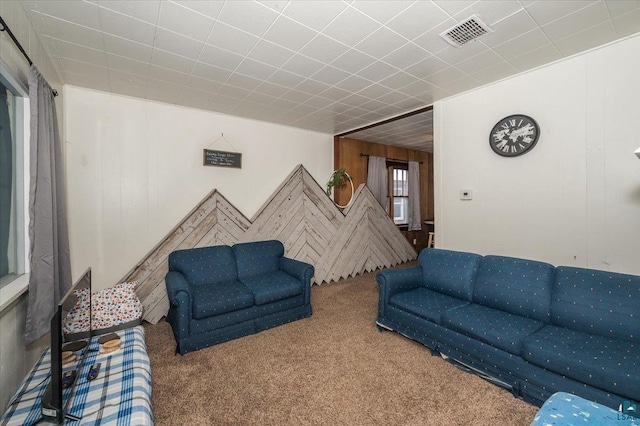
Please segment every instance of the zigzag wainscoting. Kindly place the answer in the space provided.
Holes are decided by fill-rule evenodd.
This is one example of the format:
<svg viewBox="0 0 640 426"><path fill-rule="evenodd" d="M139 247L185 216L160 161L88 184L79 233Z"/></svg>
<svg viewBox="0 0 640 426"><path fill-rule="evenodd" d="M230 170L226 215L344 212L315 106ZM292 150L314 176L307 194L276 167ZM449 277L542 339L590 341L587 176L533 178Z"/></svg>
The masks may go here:
<svg viewBox="0 0 640 426"><path fill-rule="evenodd" d="M139 281L137 293L144 307L144 319L152 323L156 322L166 314L169 308L164 279L168 269L168 254L175 250L223 244L231 245L238 242L278 239L284 243L286 256L310 263L316 268L313 283L320 284L395 265L415 259L417 254L364 184L359 187L350 206L343 211L336 207L324 191L303 166L299 164L250 221L215 189L131 271L121 281Z"/></svg>

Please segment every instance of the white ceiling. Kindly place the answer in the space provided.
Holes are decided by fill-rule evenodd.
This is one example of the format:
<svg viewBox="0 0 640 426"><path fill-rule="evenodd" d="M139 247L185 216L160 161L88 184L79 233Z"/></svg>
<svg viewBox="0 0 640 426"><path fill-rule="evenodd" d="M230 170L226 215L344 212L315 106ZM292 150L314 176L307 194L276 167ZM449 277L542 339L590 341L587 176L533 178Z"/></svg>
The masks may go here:
<svg viewBox="0 0 640 426"><path fill-rule="evenodd" d="M450 0L386 1L281 0L269 1L197 1L141 0L52 1L22 1L64 83L337 134L429 105L433 102L640 31L640 0L558 1L505 0L495 1L454 1ZM475 13L496 32L461 48L450 47L438 34Z"/></svg>

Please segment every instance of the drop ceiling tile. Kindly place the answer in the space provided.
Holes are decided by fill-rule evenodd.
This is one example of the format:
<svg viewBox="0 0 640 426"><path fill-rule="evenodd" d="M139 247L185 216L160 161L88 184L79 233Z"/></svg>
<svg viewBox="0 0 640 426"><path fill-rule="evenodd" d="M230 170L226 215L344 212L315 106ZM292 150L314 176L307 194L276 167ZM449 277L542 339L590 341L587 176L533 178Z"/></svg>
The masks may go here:
<svg viewBox="0 0 640 426"><path fill-rule="evenodd" d="M416 64L405 69L406 72L411 74L419 78L424 78L436 73L446 68L450 65L435 56L431 56L424 59Z"/></svg>
<svg viewBox="0 0 640 426"><path fill-rule="evenodd" d="M151 65L149 69L149 77L154 79L178 85L184 85L187 81L190 74L178 72L173 70Z"/></svg>
<svg viewBox="0 0 640 426"><path fill-rule="evenodd" d="M305 104L308 105L318 108L324 108L330 105L335 102L332 100L328 99L318 96L314 96L305 101Z"/></svg>
<svg viewBox="0 0 640 426"><path fill-rule="evenodd" d="M240 99L220 94L216 94L213 98L211 102L212 109L219 111L228 111L240 103Z"/></svg>
<svg viewBox="0 0 640 426"><path fill-rule="evenodd" d="M293 89L291 90L290 90L281 97L283 99L298 103L302 103L306 101L312 96L308 94L294 89Z"/></svg>
<svg viewBox="0 0 640 426"><path fill-rule="evenodd" d="M262 38L279 45L296 51L300 49L318 34L317 32L302 25L284 16L279 16L267 31Z"/></svg>
<svg viewBox="0 0 640 426"><path fill-rule="evenodd" d="M640 9L640 0L627 0L623 1L617 0L605 0L606 5L608 9L612 19L614 19L620 16L631 12Z"/></svg>
<svg viewBox="0 0 640 426"><path fill-rule="evenodd" d="M101 50L104 49L104 44L102 34L100 31L95 30L58 19L47 15L35 14L41 20L47 31L44 35L92 48Z"/></svg>
<svg viewBox="0 0 640 426"><path fill-rule="evenodd" d="M242 55L249 53L259 40L259 38L249 33L235 28L221 22L216 22L206 42L208 44Z"/></svg>
<svg viewBox="0 0 640 426"><path fill-rule="evenodd" d="M288 88L280 85L268 82L263 82L262 85L255 89L255 93L256 92L268 95L275 97L280 97L289 90Z"/></svg>
<svg viewBox="0 0 640 426"><path fill-rule="evenodd" d="M332 86L310 79L306 79L295 87L296 89L312 95L317 95L325 91Z"/></svg>
<svg viewBox="0 0 640 426"><path fill-rule="evenodd" d="M128 58L110 54L106 54L107 60L108 65L110 70L116 70L128 74L133 74L144 77L147 77L149 73L149 62L143 62Z"/></svg>
<svg viewBox="0 0 640 426"><path fill-rule="evenodd" d="M578 33L554 42L554 44L565 57L612 41L618 37L613 23L609 21L593 27Z"/></svg>
<svg viewBox="0 0 640 426"><path fill-rule="evenodd" d="M332 62L331 61L331 65L351 73L355 73L372 64L376 60L370 56L353 49L350 49Z"/></svg>
<svg viewBox="0 0 640 426"><path fill-rule="evenodd" d="M119 0L103 0L95 2L100 6L132 17L155 25L157 24L160 7L160 0L129 0L125 1Z"/></svg>
<svg viewBox="0 0 640 426"><path fill-rule="evenodd" d="M336 87L355 93L371 85L371 81L363 78L356 75L351 75L342 81L336 84Z"/></svg>
<svg viewBox="0 0 640 426"><path fill-rule="evenodd" d="M174 2L179 4L190 9L200 13L208 17L213 19L217 19L224 3L224 1L213 1L191 0L174 0Z"/></svg>
<svg viewBox="0 0 640 426"><path fill-rule="evenodd" d="M390 92L391 91L387 88L378 84L372 84L372 85L360 91L358 94L374 99L378 98Z"/></svg>
<svg viewBox="0 0 640 426"><path fill-rule="evenodd" d="M225 83L228 84L250 90L256 89L262 82L262 80L257 79L237 73L233 73Z"/></svg>
<svg viewBox="0 0 640 426"><path fill-rule="evenodd" d="M609 20L607 11L604 3L596 3L564 17L542 27L543 30L551 40L553 42L572 35L576 33Z"/></svg>
<svg viewBox="0 0 640 426"><path fill-rule="evenodd" d="M348 7L322 31L323 34L336 40L348 46L353 47L378 28L379 24L358 10L352 7Z"/></svg>
<svg viewBox="0 0 640 426"><path fill-rule="evenodd" d="M310 57L324 63L328 63L332 62L347 51L350 49L346 46L323 35L318 35L305 46L299 53Z"/></svg>
<svg viewBox="0 0 640 426"><path fill-rule="evenodd" d="M470 76L484 84L486 84L497 81L510 76L517 72L515 68L507 62L501 62L496 65L492 67L474 73Z"/></svg>
<svg viewBox="0 0 640 426"><path fill-rule="evenodd" d="M528 12L536 22L538 25L542 26L584 8L595 3L595 0L575 0L571 1L538 1L525 6Z"/></svg>
<svg viewBox="0 0 640 426"><path fill-rule="evenodd" d="M242 61L243 57L234 53L209 45L204 45L204 46L197 61L202 62L222 68L230 70L234 70Z"/></svg>
<svg viewBox="0 0 640 426"><path fill-rule="evenodd" d="M203 92L185 86L182 90L176 102L177 104L193 108L203 109L207 109L209 106L213 97L211 93Z"/></svg>
<svg viewBox="0 0 640 426"><path fill-rule="evenodd" d="M318 0L314 1L292 1L288 3L282 14L292 19L317 31L321 30L324 28L347 7L347 4L341 1L327 0Z"/></svg>
<svg viewBox="0 0 640 426"><path fill-rule="evenodd" d="M196 62L192 71L192 75L198 77L220 82L225 82L230 75L231 75L231 71L218 67L207 64L200 62Z"/></svg>
<svg viewBox="0 0 640 426"><path fill-rule="evenodd" d="M308 77L312 75L321 69L326 65L323 63L299 54L296 54L284 64L281 68L287 71L303 76Z"/></svg>
<svg viewBox="0 0 640 426"><path fill-rule="evenodd" d="M130 79L116 77L112 74L110 69L110 88L114 93L141 98L145 98L146 94L147 86L146 79L144 83L128 80Z"/></svg>
<svg viewBox="0 0 640 426"><path fill-rule="evenodd" d="M454 65L468 59L481 53L487 52L489 48L481 42L477 41L475 42L471 42L461 47L455 47L451 46L437 53L438 58L452 65Z"/></svg>
<svg viewBox="0 0 640 426"><path fill-rule="evenodd" d="M195 60L176 55L175 54L157 49L153 49L151 64L161 67L184 73L190 74L195 64Z"/></svg>
<svg viewBox="0 0 640 426"><path fill-rule="evenodd" d="M377 98L378 101L391 105L395 104L399 102L403 101L409 97L407 95L400 92L394 91L390 91L384 95ZM387 110L388 106L387 107L380 110Z"/></svg>
<svg viewBox="0 0 640 426"><path fill-rule="evenodd" d="M60 57L71 59L103 67L107 67L105 51L93 49L75 44L60 40L55 40L55 46Z"/></svg>
<svg viewBox="0 0 640 426"><path fill-rule="evenodd" d="M519 56L511 58L507 61L520 72L560 59L562 56L556 47L551 44L548 44Z"/></svg>
<svg viewBox="0 0 640 426"><path fill-rule="evenodd" d="M257 36L262 36L264 33L278 16L277 12L256 2L241 0L226 1L217 19L217 20L248 32Z"/></svg>
<svg viewBox="0 0 640 426"><path fill-rule="evenodd" d="M383 24L387 22L409 6L413 1L403 1L397 0L393 1L365 0L356 0L351 3L351 5L373 19Z"/></svg>
<svg viewBox="0 0 640 426"><path fill-rule="evenodd" d="M379 59L394 51L407 43L406 39L392 31L384 27L381 27L361 42L356 45L355 48L360 51Z"/></svg>
<svg viewBox="0 0 640 426"><path fill-rule="evenodd" d="M424 79L426 81L435 86L443 87L443 86L456 80L458 80L466 76L463 72L456 69L452 67L449 67L430 76Z"/></svg>
<svg viewBox="0 0 640 426"><path fill-rule="evenodd" d="M501 57L491 50L486 50L488 51L483 52L464 61L460 62L455 65L458 69L468 74L474 73L490 67L495 66L504 61Z"/></svg>
<svg viewBox="0 0 640 426"><path fill-rule="evenodd" d="M435 3L442 9L446 11L450 15L455 15L467 8L476 2L476 0L434 0L434 4Z"/></svg>
<svg viewBox="0 0 640 426"><path fill-rule="evenodd" d="M495 32L486 35L481 38L482 43L492 47L508 41L524 33L538 28L537 25L526 11L523 9L491 26Z"/></svg>
<svg viewBox="0 0 640 426"><path fill-rule="evenodd" d="M349 76L349 74L343 71L331 66L326 66L311 77L313 79L330 85L334 85L339 82L343 80Z"/></svg>
<svg viewBox="0 0 640 426"><path fill-rule="evenodd" d="M335 87L330 87L330 88L320 94L319 96L335 101L338 101L352 94L351 93L351 92Z"/></svg>
<svg viewBox="0 0 640 426"><path fill-rule="evenodd" d="M204 43L171 31L158 27L156 31L155 42L155 47L167 51L189 58L194 60L198 58L204 46Z"/></svg>
<svg viewBox="0 0 640 426"><path fill-rule="evenodd" d="M402 12L397 16L387 23L387 26L398 33L411 40L432 29L447 20L449 16L437 6L433 3L429 2L416 2Z"/></svg>
<svg viewBox="0 0 640 426"><path fill-rule="evenodd" d="M478 86L478 81L472 77L466 76L459 79L442 85L442 88L451 92L455 94L464 92Z"/></svg>
<svg viewBox="0 0 640 426"><path fill-rule="evenodd" d="M147 99L153 100L161 102L173 104L177 102L181 92L181 87L170 83L149 79L146 96Z"/></svg>
<svg viewBox="0 0 640 426"><path fill-rule="evenodd" d="M456 14L453 17L459 21L464 20L473 15L478 15L481 20L491 27L499 21L508 17L523 9L522 4L517 0L483 0L475 3Z"/></svg>
<svg viewBox="0 0 640 426"><path fill-rule="evenodd" d="M86 2L48 0L50 1L39 1L30 3L31 9L35 11L96 30L101 30L99 11L98 5Z"/></svg>
<svg viewBox="0 0 640 426"><path fill-rule="evenodd" d="M248 57L253 59L276 67L280 67L294 55L293 51L289 50L270 42L264 40L260 40L249 54Z"/></svg>
<svg viewBox="0 0 640 426"><path fill-rule="evenodd" d="M205 79L191 75L188 80L184 85L189 88L207 92L211 93L215 93L222 85L222 83L210 80Z"/></svg>
<svg viewBox="0 0 640 426"><path fill-rule="evenodd" d="M265 80L278 69L272 66L247 58L245 58L241 64L236 68L236 72L258 79Z"/></svg>
<svg viewBox="0 0 640 426"><path fill-rule="evenodd" d="M409 84L398 89L399 92L412 96L416 96L433 90L434 86L422 80L418 80Z"/></svg>
<svg viewBox="0 0 640 426"><path fill-rule="evenodd" d="M340 100L340 102L350 106L353 107L357 107L365 103L370 101L370 99L361 95L355 94L354 94Z"/></svg>
<svg viewBox="0 0 640 426"><path fill-rule="evenodd" d="M215 21L212 19L192 10L170 1L165 1L161 3L160 14L158 20L158 26L172 31L201 42L205 42L212 28Z"/></svg>
<svg viewBox="0 0 640 426"><path fill-rule="evenodd" d="M145 61L149 62L151 59L153 47L128 40L120 37L104 34L104 44L106 52L109 53L141 61Z"/></svg>
<svg viewBox="0 0 640 426"><path fill-rule="evenodd" d="M100 12L103 32L118 36L147 45L153 45L155 36L156 26L130 17L101 7Z"/></svg>
<svg viewBox="0 0 640 426"><path fill-rule="evenodd" d="M67 84L75 85L92 89L97 90L107 91L107 92L111 90L108 77L106 78L101 76L97 77L93 75L84 73L84 72L76 74L77 73L68 72L70 73L66 73L64 77Z"/></svg>
<svg viewBox="0 0 640 426"><path fill-rule="evenodd" d="M250 90L225 84L219 89L217 93L222 95L229 96L239 99L243 99L252 92Z"/></svg>
<svg viewBox="0 0 640 426"><path fill-rule="evenodd" d="M407 85L416 81L416 77L413 76L402 71L400 71L380 81L379 80L379 84L390 88L396 90Z"/></svg>
<svg viewBox="0 0 640 426"><path fill-rule="evenodd" d="M109 77L107 68L94 65L83 62L62 58L62 61L64 65L66 70L70 73L84 75L90 78L108 80Z"/></svg>
<svg viewBox="0 0 640 426"><path fill-rule="evenodd" d="M640 9L637 9L631 12L620 16L614 19L614 24L619 36L622 37L631 35L640 32Z"/></svg>
<svg viewBox="0 0 640 426"><path fill-rule="evenodd" d="M400 69L406 68L431 55L423 49L417 46L416 44L409 42L381 59L388 64Z"/></svg>
<svg viewBox="0 0 640 426"><path fill-rule="evenodd" d="M278 70L272 75L266 81L273 83L290 88L294 87L301 83L305 80L305 78L289 72L282 70Z"/></svg>
<svg viewBox="0 0 640 426"><path fill-rule="evenodd" d="M283 112L291 109L297 107L298 103L286 100L287 99L278 98L280 99L277 99L269 105L271 107L283 110Z"/></svg>
<svg viewBox="0 0 640 426"><path fill-rule="evenodd" d="M413 40L413 43L433 54L438 53L444 49L451 46L438 35L456 25L456 21L452 19L448 19L441 23L417 38Z"/></svg>
<svg viewBox="0 0 640 426"><path fill-rule="evenodd" d="M387 104L383 102L376 100L368 100L366 101L359 106L369 111L375 111L381 108L384 108Z"/></svg>
<svg viewBox="0 0 640 426"><path fill-rule="evenodd" d="M381 80L390 76L396 73L398 69L387 64L381 61L376 61L376 62L365 68L356 74L360 76L369 80L373 82Z"/></svg>
<svg viewBox="0 0 640 426"><path fill-rule="evenodd" d="M549 39L548 38L541 29L537 28L533 30L514 38L507 42L494 47L493 50L505 59L507 59L521 55L531 50L536 49L549 43Z"/></svg>
<svg viewBox="0 0 640 426"><path fill-rule="evenodd" d="M275 97L260 93L254 91L254 92L250 93L246 98L246 100L260 105L268 105L278 98L275 98Z"/></svg>

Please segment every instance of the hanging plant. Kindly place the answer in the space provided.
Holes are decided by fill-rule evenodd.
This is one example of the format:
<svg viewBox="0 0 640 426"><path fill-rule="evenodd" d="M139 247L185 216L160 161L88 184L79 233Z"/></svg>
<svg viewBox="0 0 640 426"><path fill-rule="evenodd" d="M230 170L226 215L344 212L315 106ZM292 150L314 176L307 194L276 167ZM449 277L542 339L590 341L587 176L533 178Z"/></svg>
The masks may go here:
<svg viewBox="0 0 640 426"><path fill-rule="evenodd" d="M344 188L349 183L351 187L351 196L349 202L345 205L340 205L334 202L337 206L341 208L345 208L350 204L353 199L354 191L354 187L353 182L351 178L344 168L341 168L334 171L330 177L326 185L326 192L328 196L331 196L332 191L335 188Z"/></svg>

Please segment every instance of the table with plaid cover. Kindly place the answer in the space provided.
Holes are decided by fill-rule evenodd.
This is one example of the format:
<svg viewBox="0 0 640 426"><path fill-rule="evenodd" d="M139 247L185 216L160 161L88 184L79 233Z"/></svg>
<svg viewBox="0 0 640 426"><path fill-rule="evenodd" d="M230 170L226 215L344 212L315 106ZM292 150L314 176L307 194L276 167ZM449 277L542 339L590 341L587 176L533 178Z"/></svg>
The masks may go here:
<svg viewBox="0 0 640 426"><path fill-rule="evenodd" d="M67 413L81 418L80 421L65 420L65 425L154 425L151 404L151 378L150 363L145 344L143 326L138 326L117 332L121 339L122 348L109 354L99 355L98 336L91 339L87 356L83 367L77 376L74 385L64 390L63 399L65 403L71 398L68 407ZM0 421L0 425L33 425L41 416L41 399L50 381L50 350L47 349L27 376L8 405L5 413ZM87 375L91 365L101 363L98 377L92 381L87 381ZM63 371L75 369L75 364L69 364Z"/></svg>

